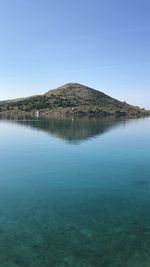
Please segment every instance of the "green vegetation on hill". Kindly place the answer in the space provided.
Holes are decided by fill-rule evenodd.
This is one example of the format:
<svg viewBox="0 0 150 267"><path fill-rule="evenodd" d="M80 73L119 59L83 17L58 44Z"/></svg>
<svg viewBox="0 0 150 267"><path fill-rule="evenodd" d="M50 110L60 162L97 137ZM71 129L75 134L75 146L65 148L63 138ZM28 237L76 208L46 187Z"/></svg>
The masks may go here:
<svg viewBox="0 0 150 267"><path fill-rule="evenodd" d="M50 90L45 94L16 100L12 101L6 101L0 102L0 112L16 112L14 113L25 112L32 113L38 110L41 114L46 116L53 115L87 115L85 114L92 115L146 115L150 114L150 112L128 104L126 102L122 102L110 97L105 94L101 92L79 84L75 83L70 83L56 89Z"/></svg>

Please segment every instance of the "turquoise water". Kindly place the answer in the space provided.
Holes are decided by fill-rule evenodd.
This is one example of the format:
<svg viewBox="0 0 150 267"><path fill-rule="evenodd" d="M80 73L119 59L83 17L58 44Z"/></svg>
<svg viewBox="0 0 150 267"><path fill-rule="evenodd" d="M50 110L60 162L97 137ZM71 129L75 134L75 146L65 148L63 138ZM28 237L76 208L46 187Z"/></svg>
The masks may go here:
<svg viewBox="0 0 150 267"><path fill-rule="evenodd" d="M18 120L0 120L0 267L61 267L65 266L72 267L150 267L150 118L126 120L116 119L74 119L42 121L22 118Z"/></svg>

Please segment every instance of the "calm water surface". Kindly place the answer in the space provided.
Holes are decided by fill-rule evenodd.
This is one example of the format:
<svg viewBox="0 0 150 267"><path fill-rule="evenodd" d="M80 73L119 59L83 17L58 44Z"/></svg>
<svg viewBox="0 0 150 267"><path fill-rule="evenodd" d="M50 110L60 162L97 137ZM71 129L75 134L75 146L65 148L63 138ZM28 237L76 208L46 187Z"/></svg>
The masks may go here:
<svg viewBox="0 0 150 267"><path fill-rule="evenodd" d="M127 120L108 119L52 120L48 121L32 120L0 120L0 267L122 267L150 267L150 118Z"/></svg>

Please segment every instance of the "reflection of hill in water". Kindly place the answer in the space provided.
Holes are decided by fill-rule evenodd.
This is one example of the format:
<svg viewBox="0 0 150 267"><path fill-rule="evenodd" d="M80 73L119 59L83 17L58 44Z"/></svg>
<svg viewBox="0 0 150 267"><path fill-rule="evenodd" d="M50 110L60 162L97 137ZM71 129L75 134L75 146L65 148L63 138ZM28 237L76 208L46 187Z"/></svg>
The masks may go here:
<svg viewBox="0 0 150 267"><path fill-rule="evenodd" d="M52 118L48 120L43 120L24 118L24 119L20 117L21 118L14 118L16 119L11 122L15 123L28 127L30 127L38 130L43 131L58 137L66 140L70 142L77 142L89 139L90 138L104 133L121 124L124 124L125 122L124 120L120 120L115 118L88 118L60 119Z"/></svg>

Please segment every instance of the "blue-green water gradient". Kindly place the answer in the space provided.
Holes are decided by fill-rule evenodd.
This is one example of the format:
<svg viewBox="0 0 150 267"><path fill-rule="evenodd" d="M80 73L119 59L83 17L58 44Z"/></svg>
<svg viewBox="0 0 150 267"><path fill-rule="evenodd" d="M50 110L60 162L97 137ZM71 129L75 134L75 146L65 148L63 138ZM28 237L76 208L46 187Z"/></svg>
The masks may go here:
<svg viewBox="0 0 150 267"><path fill-rule="evenodd" d="M65 266L74 267L150 267L150 119L111 119L74 119L42 121L38 120L0 120L0 267L61 267Z"/></svg>

